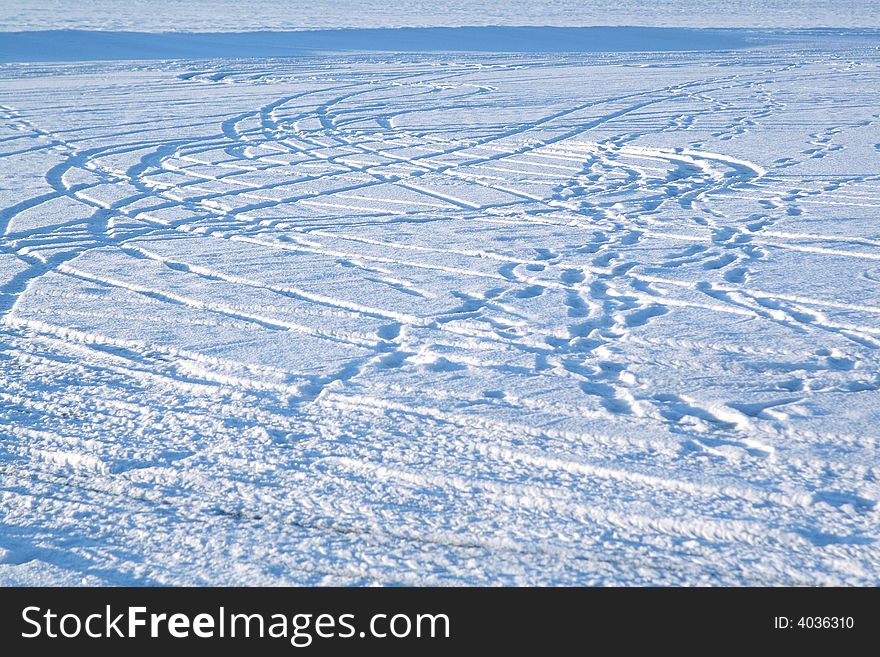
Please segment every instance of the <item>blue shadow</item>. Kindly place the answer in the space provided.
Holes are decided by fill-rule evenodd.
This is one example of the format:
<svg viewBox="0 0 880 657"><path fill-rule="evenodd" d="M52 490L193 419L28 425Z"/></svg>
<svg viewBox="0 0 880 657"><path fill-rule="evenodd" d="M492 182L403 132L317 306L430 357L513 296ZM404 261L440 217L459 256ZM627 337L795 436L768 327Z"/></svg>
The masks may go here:
<svg viewBox="0 0 880 657"><path fill-rule="evenodd" d="M282 32L204 33L152 33L67 30L0 33L0 62L19 62L184 59L195 59L293 56L319 52L399 52L403 53L458 52L549 53L688 51L729 50L763 45L775 40L773 34L756 30L629 27L446 27L438 28L348 29Z"/></svg>

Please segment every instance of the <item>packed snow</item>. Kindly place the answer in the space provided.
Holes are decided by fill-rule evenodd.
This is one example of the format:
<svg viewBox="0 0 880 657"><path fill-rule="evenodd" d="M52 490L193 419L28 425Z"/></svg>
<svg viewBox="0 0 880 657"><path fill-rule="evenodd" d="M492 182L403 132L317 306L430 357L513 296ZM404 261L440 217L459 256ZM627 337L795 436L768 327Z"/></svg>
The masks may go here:
<svg viewBox="0 0 880 657"><path fill-rule="evenodd" d="M312 54L287 58L1 64L0 74L0 582L7 584L454 584L879 584L880 494L880 39L814 34L810 46L775 44L671 52Z"/></svg>

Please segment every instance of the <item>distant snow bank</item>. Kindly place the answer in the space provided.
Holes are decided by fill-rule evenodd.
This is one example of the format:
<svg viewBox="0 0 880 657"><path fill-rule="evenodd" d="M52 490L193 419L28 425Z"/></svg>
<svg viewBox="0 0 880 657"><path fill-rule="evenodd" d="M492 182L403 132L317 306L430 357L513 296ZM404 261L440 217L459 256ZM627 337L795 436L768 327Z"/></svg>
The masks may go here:
<svg viewBox="0 0 880 657"><path fill-rule="evenodd" d="M793 33L743 29L666 28L643 27L440 27L432 28L350 29L280 32L196 33L171 32L159 33L64 30L0 33L0 61L11 62L108 60L291 56L316 51L461 52L630 52L731 50L770 44L791 38ZM807 30L797 33L802 36L815 31ZM834 30L836 36L850 31Z"/></svg>
<svg viewBox="0 0 880 657"><path fill-rule="evenodd" d="M521 25L571 27L640 25L652 27L797 29L815 27L863 28L880 26L880 0L687 0L557 0L538 2L531 0L401 0L259 0L148 0L1 0L0 5L0 31L58 30L62 29L151 32L235 32L417 27L516 26Z"/></svg>

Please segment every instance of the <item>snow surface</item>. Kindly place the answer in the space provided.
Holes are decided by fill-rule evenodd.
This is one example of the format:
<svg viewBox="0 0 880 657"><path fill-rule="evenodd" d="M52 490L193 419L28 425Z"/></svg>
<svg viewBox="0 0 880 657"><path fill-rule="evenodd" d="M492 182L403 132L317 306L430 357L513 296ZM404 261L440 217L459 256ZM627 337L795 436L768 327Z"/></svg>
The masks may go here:
<svg viewBox="0 0 880 657"><path fill-rule="evenodd" d="M274 59L0 64L0 583L14 584L879 584L880 370L880 57L876 45L818 34L810 48L776 45L720 52L316 55Z"/></svg>
<svg viewBox="0 0 880 657"><path fill-rule="evenodd" d="M3 0L0 4L0 31L60 29L129 30L153 32L176 31L247 31L338 28L451 27L482 25L582 26L751 27L849 27L853 28L880 27L880 0L613 0L443 0L279 0L72 0Z"/></svg>

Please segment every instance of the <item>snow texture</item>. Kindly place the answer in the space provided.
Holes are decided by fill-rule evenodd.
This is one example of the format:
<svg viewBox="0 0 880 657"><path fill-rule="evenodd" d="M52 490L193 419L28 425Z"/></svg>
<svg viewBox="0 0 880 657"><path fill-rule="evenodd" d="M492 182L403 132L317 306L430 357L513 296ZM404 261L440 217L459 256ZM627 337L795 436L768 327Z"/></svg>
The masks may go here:
<svg viewBox="0 0 880 657"><path fill-rule="evenodd" d="M200 32L346 28L501 26L563 26L744 27L796 28L817 27L880 28L880 0L621 0L481 0L394 0L226 0L4 0L0 6L0 31L60 29L133 30L141 32L196 31Z"/></svg>
<svg viewBox="0 0 880 657"><path fill-rule="evenodd" d="M0 580L7 584L764 584L880 584L880 462L880 57L877 37L836 31L761 45L744 33L723 52L679 45L682 51L578 53L312 54L275 59L6 63L0 67Z"/></svg>

